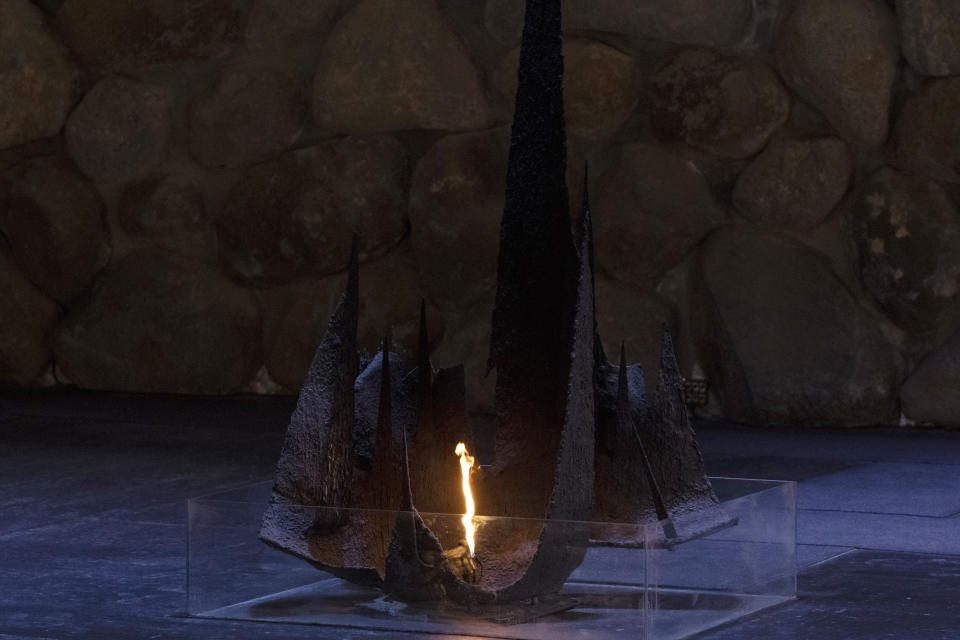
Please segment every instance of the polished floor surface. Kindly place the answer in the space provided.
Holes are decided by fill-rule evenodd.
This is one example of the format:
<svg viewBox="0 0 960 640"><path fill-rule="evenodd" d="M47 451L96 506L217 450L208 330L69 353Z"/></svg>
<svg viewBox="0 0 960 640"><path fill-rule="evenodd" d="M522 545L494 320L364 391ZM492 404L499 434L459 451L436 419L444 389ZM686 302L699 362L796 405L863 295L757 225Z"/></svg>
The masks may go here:
<svg viewBox="0 0 960 640"><path fill-rule="evenodd" d="M184 616L184 498L271 477L293 400L248 398L213 399L52 391L0 391L0 639L141 638L200 639L271 638L307 639L416 638L409 634L190 619ZM710 475L798 480L799 484L798 549L800 599L795 602L697 637L701 640L761 639L766 640L960 640L960 432L911 429L801 430L761 429L700 422L698 433Z"/></svg>

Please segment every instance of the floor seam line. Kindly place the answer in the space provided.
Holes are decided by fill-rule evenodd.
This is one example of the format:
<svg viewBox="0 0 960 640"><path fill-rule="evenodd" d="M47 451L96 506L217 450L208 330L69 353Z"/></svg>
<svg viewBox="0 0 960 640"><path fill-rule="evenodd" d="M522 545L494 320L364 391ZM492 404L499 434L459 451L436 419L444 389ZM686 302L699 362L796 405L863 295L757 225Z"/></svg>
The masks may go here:
<svg viewBox="0 0 960 640"><path fill-rule="evenodd" d="M953 519L956 515L960 515L960 512L954 514L943 516L917 514L899 513L893 513L866 511L861 511L837 509L809 508L798 507L797 512L804 512L841 513L852 514L897 517L924 518L934 520L946 520Z"/></svg>

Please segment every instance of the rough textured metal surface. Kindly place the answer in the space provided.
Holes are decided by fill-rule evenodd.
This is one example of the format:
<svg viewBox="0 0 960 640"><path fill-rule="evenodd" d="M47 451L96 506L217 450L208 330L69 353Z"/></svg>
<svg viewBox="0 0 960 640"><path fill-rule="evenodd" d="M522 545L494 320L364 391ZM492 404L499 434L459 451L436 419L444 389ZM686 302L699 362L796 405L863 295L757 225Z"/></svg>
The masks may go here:
<svg viewBox="0 0 960 640"><path fill-rule="evenodd" d="M706 475L703 459L690 421L684 394L684 380L681 374L671 336L664 326L662 341L660 372L656 391L650 404L650 410L641 422L639 431L645 450L652 453L649 459L653 476L661 490L672 522L678 534L673 540L663 540L669 546L735 523L719 508L719 502Z"/></svg>
<svg viewBox="0 0 960 640"><path fill-rule="evenodd" d="M490 363L497 373L495 464L476 489L479 514L533 519L525 522L490 521L479 528L476 539L483 566L481 586L496 591L500 599L519 599L558 591L571 571L581 562L588 536L567 526L551 526L550 520L588 520L592 503L592 478L594 412L593 408L594 338L593 293L588 237L578 260L570 228L566 174L566 142L563 115L563 73L560 0L531 0L527 4L508 168L505 206L501 226L497 295L493 316Z"/></svg>
<svg viewBox="0 0 960 640"><path fill-rule="evenodd" d="M444 583L452 578L451 572L444 557L443 546L424 523L418 512L409 503L406 510L398 511L394 525L393 538L389 545L385 568L384 591L389 595L399 600L410 602L436 600L442 600L446 594Z"/></svg>
<svg viewBox="0 0 960 640"><path fill-rule="evenodd" d="M333 315L310 368L289 426L276 477L276 492L302 504L315 505L338 505L348 500L351 478L348 451L354 422L353 389L358 367L358 359L356 351L359 289L357 254L355 245L350 259L348 283L345 293Z"/></svg>
<svg viewBox="0 0 960 640"><path fill-rule="evenodd" d="M498 266L498 286L491 338L490 364L499 370L521 366L544 367L555 363L554 351L569 340L570 303L575 293L576 254L570 231L568 195L565 179L566 167L566 142L563 99L563 68L560 0L532 0L527 3L518 71L518 81L507 174L505 206L501 227Z"/></svg>
<svg viewBox="0 0 960 640"><path fill-rule="evenodd" d="M679 503L698 503L702 500L717 502L706 476L701 453L690 421L684 395L684 380L679 368L671 335L666 327L663 331L659 377L651 408L641 430L645 448L659 453L651 462L657 481L664 490L666 499L676 508Z"/></svg>
<svg viewBox="0 0 960 640"><path fill-rule="evenodd" d="M351 502L354 477L351 448L354 425L354 382L359 364L356 348L359 292L357 246L355 241L350 260L347 288L329 323L310 368L288 428L278 464L273 495L264 517L260 536L267 544L302 558L321 568L327 568L341 576L365 584L380 584L380 576L371 567L352 567L347 563L327 564L311 552L308 531L314 530L318 515L322 516L320 523L333 527L343 523L343 518L325 509L318 510L310 507L341 507Z"/></svg>
<svg viewBox="0 0 960 640"><path fill-rule="evenodd" d="M394 514L402 498L402 446L405 430L414 428L411 419L415 389L404 375L404 366L395 358L392 364L388 340L383 350L367 367L363 376L357 377L356 333L357 267L353 258L347 291L325 333L290 423L280 460L273 494L264 516L260 536L265 542L345 579L366 585L381 586L384 575L387 554L394 527ZM365 422L354 413L355 391L366 389L365 381L379 377L377 402L366 401L362 411L376 411L376 425L372 433L358 432L357 425ZM365 450L372 451L370 458L356 458L353 444L366 440Z"/></svg>
<svg viewBox="0 0 960 640"><path fill-rule="evenodd" d="M418 379L416 429L411 440L409 470L413 501L421 512L439 514L455 514L465 512L465 503L461 488L461 473L454 450L458 442L464 442L469 452L476 452L466 412L466 392L462 365L434 371L430 362L425 310L421 309L420 343L416 375ZM447 549L459 543L462 533L456 532L440 538Z"/></svg>
<svg viewBox="0 0 960 640"><path fill-rule="evenodd" d="M401 423L412 429L416 419L416 376L408 372L404 361L395 353L386 354L381 350L370 361L359 375L354 386L354 407L355 423L352 432L352 447L355 465L361 469L370 471L377 446L377 431L380 419L380 405L383 394L382 386L385 354L390 364L391 411L399 425Z"/></svg>
<svg viewBox="0 0 960 640"><path fill-rule="evenodd" d="M593 279L589 254L592 241L588 212L582 224L587 231L581 234L579 253L579 272L573 345L570 353L570 367L564 423L555 468L554 483L537 551L522 578L499 593L501 598L509 600L532 597L558 591L569 576L581 563L589 543L589 527L572 525L569 521L589 521L593 507L594 445L595 438L594 349L595 330Z"/></svg>
<svg viewBox="0 0 960 640"><path fill-rule="evenodd" d="M493 601L495 597L492 592L475 586L451 565L444 552L460 549L466 552L459 520L450 516L465 509L459 464L455 462L455 443L463 442L473 451L466 417L463 366L434 372L430 363L425 310L421 305L418 367L407 376L417 379L415 435L404 440L402 477L404 491L387 557L384 590L393 597L407 601L449 599L464 606ZM472 559L462 558L460 563L473 565Z"/></svg>
<svg viewBox="0 0 960 640"><path fill-rule="evenodd" d="M593 528L592 540L594 544L617 546L643 546L647 537L657 546L673 546L735 523L720 509L719 502L707 478L702 458L689 418L683 392L684 381L678 366L671 336L664 327L660 372L656 392L648 403L645 394L643 375L639 365L627 366L622 353L619 369L607 364L602 367L604 390L599 393L597 453L596 496L593 518L598 522L639 522L653 528L645 534L638 529L597 526Z"/></svg>
<svg viewBox="0 0 960 640"><path fill-rule="evenodd" d="M608 386L616 390L615 395L606 395L607 407L602 410L597 450L597 473L595 479L596 500L594 507L594 519L603 522L633 522L650 523L667 517L644 451L642 442L638 437L636 415L647 410L643 399L644 380L640 366L626 367L625 354L621 352L620 366L615 371L611 365L606 367ZM594 542L633 544L643 541L640 530L616 531L624 537L612 540L608 528L594 526Z"/></svg>
<svg viewBox="0 0 960 640"><path fill-rule="evenodd" d="M728 524L707 481L683 400L683 383L669 334L664 333L661 374L654 397L647 403L641 369L621 360L619 368L607 363L596 328L592 223L587 190L575 245L570 230L565 173L560 0L528 0L509 164L489 365L497 371L494 467L472 477L478 515L505 517L476 520L476 563L467 554L459 514L465 510L454 449L458 441L473 445L466 414L463 367L434 371L430 363L425 311L422 305L418 365L409 370L388 345L360 371L356 354L357 270L354 250L347 293L330 322L293 417L261 535L265 541L342 577L384 589L389 596L406 601L445 600L471 608L490 601L518 603L558 592L592 543L635 546L643 542L636 526L590 528L590 519L621 523L662 522L658 544L674 544Z"/></svg>
<svg viewBox="0 0 960 640"><path fill-rule="evenodd" d="M560 0L532 0L527 3L507 176L505 207L501 224L497 293L493 315L489 366L496 369L496 465L507 486L525 484L529 490L513 493L491 505L494 514L542 517L552 490L554 466L564 420L577 279L576 252L570 230L568 196L565 180L566 146L563 110L563 72ZM541 452L531 459L530 451Z"/></svg>
<svg viewBox="0 0 960 640"><path fill-rule="evenodd" d="M495 600L494 594L479 589L464 581L451 567L444 552L445 547L426 524L414 505L411 478L410 452L407 435L403 434L401 468L402 494L385 563L384 591L393 598L408 602L441 600L449 598L455 602L467 605ZM421 340L420 369L425 365L425 343ZM419 376L420 382L429 384L429 376ZM425 314L421 311L421 329L425 326ZM426 400L426 393L421 393L425 400L419 403L422 407ZM427 413L421 410L421 417Z"/></svg>

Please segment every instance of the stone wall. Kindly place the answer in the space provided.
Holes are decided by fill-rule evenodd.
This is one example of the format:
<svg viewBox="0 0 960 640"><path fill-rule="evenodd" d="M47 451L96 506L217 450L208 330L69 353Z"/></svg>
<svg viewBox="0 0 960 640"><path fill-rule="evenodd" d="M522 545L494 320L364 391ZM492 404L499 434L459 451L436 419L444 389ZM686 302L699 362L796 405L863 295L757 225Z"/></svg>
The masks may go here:
<svg viewBox="0 0 960 640"><path fill-rule="evenodd" d="M191 393L296 392L341 286L351 233L362 234L362 342L371 351L389 325L401 347L412 348L420 298L428 299L435 364L466 363L472 409L490 409L492 382L484 373L522 10L521 0L0 0L0 382L18 385L70 384L92 389ZM945 0L565 0L566 88L571 196L578 204L587 160L597 243L599 325L611 353L625 340L628 354L655 376L660 326L676 331L686 375L708 379L711 391L705 414L758 423L841 424L917 422L960 424L960 49L960 3Z"/></svg>

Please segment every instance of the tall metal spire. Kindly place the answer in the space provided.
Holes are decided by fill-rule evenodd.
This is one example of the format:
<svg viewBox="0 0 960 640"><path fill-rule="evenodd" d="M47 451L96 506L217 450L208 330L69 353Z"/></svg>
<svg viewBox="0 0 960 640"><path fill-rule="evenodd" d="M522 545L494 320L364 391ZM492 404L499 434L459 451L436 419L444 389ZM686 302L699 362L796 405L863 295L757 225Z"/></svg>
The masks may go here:
<svg viewBox="0 0 960 640"><path fill-rule="evenodd" d="M566 142L563 99L563 71L561 17L561 0L528 0L519 63L518 80L506 185L506 201L501 226L498 271L498 286L491 338L490 366L502 373L505 361L526 362L535 368L549 365L544 360L557 356L567 360L577 276L576 253L570 230L568 195L566 180Z"/></svg>

